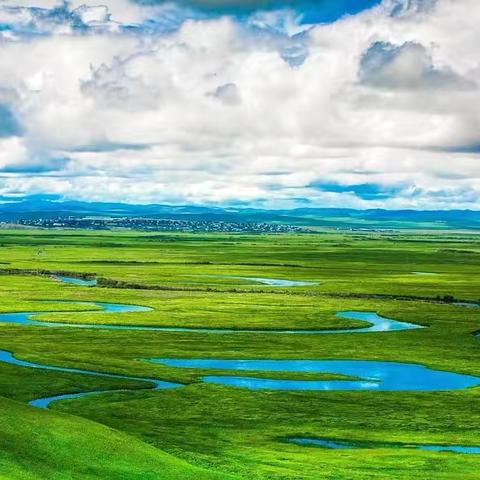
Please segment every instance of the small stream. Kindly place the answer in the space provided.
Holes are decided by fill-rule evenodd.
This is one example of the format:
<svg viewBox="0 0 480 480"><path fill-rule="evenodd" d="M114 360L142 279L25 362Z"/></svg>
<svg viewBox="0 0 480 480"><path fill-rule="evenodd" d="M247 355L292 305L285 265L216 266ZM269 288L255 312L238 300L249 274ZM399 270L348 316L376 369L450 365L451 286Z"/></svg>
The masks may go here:
<svg viewBox="0 0 480 480"><path fill-rule="evenodd" d="M327 449L356 449L363 448L367 449L380 448L405 448L439 452L448 452L468 454L480 454L480 446L429 444L414 444L388 443L372 442L374 443L355 442L322 438L294 437L290 437L286 441L301 446L310 446L319 447Z"/></svg>
<svg viewBox="0 0 480 480"><path fill-rule="evenodd" d="M168 382L157 379L122 375L120 374L106 373L98 371L73 368L54 366L31 362L17 359L10 351L0 350L0 362L23 367L45 370L70 373L107 378L112 378L124 380L130 380L144 382L147 384L146 388L150 388L155 390L181 387L183 385L178 383ZM70 394L62 394L46 397L38 398L29 402L29 405L42 408L46 408L54 401L70 398L78 398L90 395L104 393L110 393L122 391L133 391L131 390L117 389L115 390L82 392Z"/></svg>

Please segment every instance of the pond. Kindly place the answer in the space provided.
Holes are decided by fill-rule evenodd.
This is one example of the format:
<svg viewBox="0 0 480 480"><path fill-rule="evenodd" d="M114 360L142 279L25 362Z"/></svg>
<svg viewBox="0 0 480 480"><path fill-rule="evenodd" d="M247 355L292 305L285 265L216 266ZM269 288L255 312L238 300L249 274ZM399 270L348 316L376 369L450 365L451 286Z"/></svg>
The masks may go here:
<svg viewBox="0 0 480 480"><path fill-rule="evenodd" d="M87 287L95 286L97 285L97 281L96 279L92 279L90 280L72 277L56 275L54 275L53 278L64 283L72 284L78 286L89 286Z"/></svg>
<svg viewBox="0 0 480 480"><path fill-rule="evenodd" d="M358 380L296 380L227 375L212 375L202 376L201 380L208 383L258 390L268 389L273 390L359 391L428 391L457 390L480 385L480 377L439 370L434 370L419 364L365 360L275 360L271 359L257 360L229 359L192 359L152 358L148 361L172 367L200 369L208 369L237 372L260 371L266 372L327 373L344 375L359 378Z"/></svg>

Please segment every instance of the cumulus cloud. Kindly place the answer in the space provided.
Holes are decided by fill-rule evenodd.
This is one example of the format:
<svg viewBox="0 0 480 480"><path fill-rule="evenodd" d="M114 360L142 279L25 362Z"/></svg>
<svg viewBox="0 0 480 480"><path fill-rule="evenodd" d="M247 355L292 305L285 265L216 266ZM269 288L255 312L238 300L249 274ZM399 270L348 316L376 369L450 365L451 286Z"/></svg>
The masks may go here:
<svg viewBox="0 0 480 480"><path fill-rule="evenodd" d="M383 3L389 10L392 16L403 18L408 17L412 17L432 10L435 6L438 0L387 0Z"/></svg>
<svg viewBox="0 0 480 480"><path fill-rule="evenodd" d="M476 0L386 0L377 7L335 22L306 25L295 11L254 12L239 20L229 15L191 17L178 14L185 6L123 0L55 2L35 1L41 13L32 14L30 2L16 2L15 8L0 0L0 14L9 15L10 33L0 41L0 194L48 192L82 199L145 202L248 204L277 207L301 205L412 208L480 207L480 133L480 64L477 53L480 15Z"/></svg>
<svg viewBox="0 0 480 480"><path fill-rule="evenodd" d="M362 83L366 85L388 89L433 89L437 88L446 89L474 88L474 83L462 78L447 66L437 66L433 64L433 60L423 45L411 41L398 46L385 42L374 42L362 57L360 64L360 75Z"/></svg>

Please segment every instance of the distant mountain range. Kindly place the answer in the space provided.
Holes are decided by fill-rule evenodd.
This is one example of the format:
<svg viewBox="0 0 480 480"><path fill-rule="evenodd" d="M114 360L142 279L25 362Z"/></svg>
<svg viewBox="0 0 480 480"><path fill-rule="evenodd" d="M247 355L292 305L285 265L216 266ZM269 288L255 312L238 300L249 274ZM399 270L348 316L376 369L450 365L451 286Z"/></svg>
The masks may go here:
<svg viewBox="0 0 480 480"><path fill-rule="evenodd" d="M457 229L480 230L480 211L463 210L431 211L409 210L387 210L377 209L361 210L338 208L300 208L285 210L269 210L250 208L225 208L202 206L175 206L156 204L141 205L114 203L71 201L62 201L42 196L32 196L17 200L6 198L0 199L0 222L15 222L21 219L48 219L60 217L122 217L202 221L251 222L277 223L313 227L384 229Z"/></svg>

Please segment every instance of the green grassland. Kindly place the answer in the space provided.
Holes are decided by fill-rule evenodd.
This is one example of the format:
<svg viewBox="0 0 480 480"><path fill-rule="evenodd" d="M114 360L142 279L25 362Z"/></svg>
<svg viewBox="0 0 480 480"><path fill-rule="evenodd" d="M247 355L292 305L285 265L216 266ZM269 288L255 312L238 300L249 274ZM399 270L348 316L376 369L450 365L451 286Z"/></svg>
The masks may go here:
<svg viewBox="0 0 480 480"><path fill-rule="evenodd" d="M55 479L90 479L105 478L119 480L125 479L154 480L161 478L176 480L219 480L226 477L194 467L143 442L114 430L76 416L53 414L49 412L30 408L16 402L1 398L0 407L2 411L0 463L1 467L0 478L26 480L42 478ZM236 477L227 477L232 480Z"/></svg>
<svg viewBox="0 0 480 480"><path fill-rule="evenodd" d="M0 312L43 311L38 320L82 323L265 329L329 329L365 326L362 322L335 317L336 312L349 310L374 311L383 316L419 324L428 328L398 332L318 335L253 333L215 334L209 333L126 331L0 325L0 349L11 351L20 359L52 365L155 378L185 384L181 389L152 391L141 382L32 369L0 363L1 431L0 478L17 479L138 479L346 479L478 479L480 456L420 451L402 448L377 448L340 451L289 444L284 439L290 436L312 436L372 442L435 443L480 445L480 387L451 392L307 392L251 391L202 383L198 378L212 370L178 369L144 361L149 357L352 359L383 360L421 363L433 368L480 376L480 341L471 334L480 329L480 309L463 308L434 300L439 295L474 301L480 298L480 237L470 235L322 233L302 235L151 234L130 232L0 231ZM135 391L102 394L54 403L49 412L25 406L28 400L49 395L125 388ZM95 275L107 280L101 284L136 288L80 287L61 283L44 274L48 272L65 271ZM95 306L62 303L66 301L101 301L151 306L153 311L113 315L99 312ZM262 277L317 282L305 287L273 287L234 277ZM249 376L304 379L337 377L327 374L297 374L249 372ZM432 275L416 275L412 272L436 273Z"/></svg>

